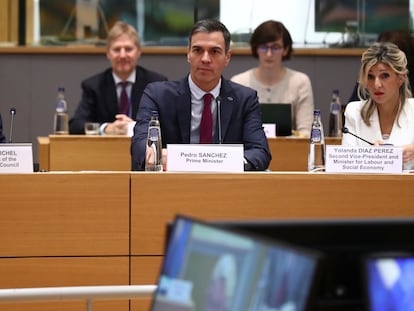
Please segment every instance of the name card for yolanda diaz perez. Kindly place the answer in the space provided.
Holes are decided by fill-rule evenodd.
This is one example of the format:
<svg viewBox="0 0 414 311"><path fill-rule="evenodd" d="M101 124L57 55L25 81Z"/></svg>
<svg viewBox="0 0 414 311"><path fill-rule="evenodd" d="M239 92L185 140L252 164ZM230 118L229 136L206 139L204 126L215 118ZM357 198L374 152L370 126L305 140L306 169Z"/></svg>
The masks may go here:
<svg viewBox="0 0 414 311"><path fill-rule="evenodd" d="M342 173L402 173L402 147L397 147L385 145L379 146L356 147L328 145L326 148L325 172Z"/></svg>
<svg viewBox="0 0 414 311"><path fill-rule="evenodd" d="M217 172L238 173L244 171L244 167L243 144L167 144L167 151L168 156L167 165L167 171L186 172Z"/></svg>
<svg viewBox="0 0 414 311"><path fill-rule="evenodd" d="M33 173L33 166L32 143L27 143L21 144L13 143L11 144L0 144L0 173Z"/></svg>

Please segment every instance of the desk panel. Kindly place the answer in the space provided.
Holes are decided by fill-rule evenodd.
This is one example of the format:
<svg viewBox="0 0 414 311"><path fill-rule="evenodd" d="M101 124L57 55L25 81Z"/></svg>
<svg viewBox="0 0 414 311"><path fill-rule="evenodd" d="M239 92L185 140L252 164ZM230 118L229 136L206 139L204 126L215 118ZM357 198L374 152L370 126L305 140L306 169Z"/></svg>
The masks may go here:
<svg viewBox="0 0 414 311"><path fill-rule="evenodd" d="M131 284L135 285L150 284L157 284L157 280L161 265L163 257L161 256L131 256ZM147 299L141 299L132 301L131 308L132 311L139 310L149 310L151 303L151 298Z"/></svg>
<svg viewBox="0 0 414 311"><path fill-rule="evenodd" d="M39 160L40 168L49 171L79 171L86 170L109 171L130 171L131 167L130 146L131 138L124 136L97 136L75 135L51 135L47 138L41 137L38 138L39 150Z"/></svg>
<svg viewBox="0 0 414 311"><path fill-rule="evenodd" d="M189 215L208 220L220 220L247 219L252 220L267 219L321 219L391 217L403 217L414 216L414 207L412 203L414 184L414 176L408 175L352 175L293 173L255 173L233 174L182 174L160 173L132 173L131 182L131 255L162 255L164 251L165 229L167 222L172 220L177 213Z"/></svg>
<svg viewBox="0 0 414 311"><path fill-rule="evenodd" d="M0 229L0 257L27 256L79 256L102 255L129 255L129 205L130 175L126 173L96 173L92 174L74 173L35 173L33 174L0 174L0 198L1 206Z"/></svg>
<svg viewBox="0 0 414 311"><path fill-rule="evenodd" d="M272 160L269 167L271 171L308 171L308 164L307 164L309 148L309 138L285 137L279 137L277 138L269 138L268 140L270 151L272 156ZM341 138L326 137L325 140L326 145L337 145L341 144Z"/></svg>
<svg viewBox="0 0 414 311"><path fill-rule="evenodd" d="M129 285L129 259L127 255L123 257L90 257L84 258L80 257L62 258L0 258L0 288L52 287L61 286L90 286L113 285ZM86 309L86 301L81 300L79 301L52 302L20 303L0 303L0 309L3 311L77 311ZM107 301L99 300L93 303L93 310L100 311L109 311L113 310L122 311L129 311L129 302L126 300Z"/></svg>

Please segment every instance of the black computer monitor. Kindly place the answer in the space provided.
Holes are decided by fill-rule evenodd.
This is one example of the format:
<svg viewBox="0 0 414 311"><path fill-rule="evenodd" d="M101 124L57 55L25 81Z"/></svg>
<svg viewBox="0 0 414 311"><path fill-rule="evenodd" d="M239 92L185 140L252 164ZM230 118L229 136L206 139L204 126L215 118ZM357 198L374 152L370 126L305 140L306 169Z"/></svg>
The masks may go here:
<svg viewBox="0 0 414 311"><path fill-rule="evenodd" d="M292 111L291 104L287 103L261 103L260 105L261 109L262 121L263 124L275 124L276 136L292 136Z"/></svg>
<svg viewBox="0 0 414 311"><path fill-rule="evenodd" d="M219 227L209 223L202 222L183 216L178 216L170 228L168 244L151 310L156 311L207 311L274 310L307 310L319 258L317 252L310 252L302 248L279 242L273 239L269 240L251 233L247 234L235 229Z"/></svg>
<svg viewBox="0 0 414 311"><path fill-rule="evenodd" d="M269 238L273 238L306 248L317 250L323 254L323 259L320 266L320 277L314 298L311 302L311 309L316 311L323 310L365 310L364 297L364 269L362 263L363 258L372 253L385 252L399 253L404 252L414 252L414 218L412 219L366 219L332 220L276 220L254 221L214 221L214 224L220 225L226 228L247 231Z"/></svg>

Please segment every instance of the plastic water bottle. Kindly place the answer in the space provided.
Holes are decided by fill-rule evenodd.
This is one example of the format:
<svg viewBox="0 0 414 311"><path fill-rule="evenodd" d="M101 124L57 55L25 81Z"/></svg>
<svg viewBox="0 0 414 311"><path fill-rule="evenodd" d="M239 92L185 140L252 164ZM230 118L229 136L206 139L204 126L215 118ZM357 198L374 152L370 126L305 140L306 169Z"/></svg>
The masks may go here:
<svg viewBox="0 0 414 311"><path fill-rule="evenodd" d="M67 111L67 103L65 97L65 90L63 87L59 87L58 90L57 98L56 103L56 108L54 116L54 125L53 130L54 134L61 135L65 135L69 134L69 117Z"/></svg>
<svg viewBox="0 0 414 311"><path fill-rule="evenodd" d="M145 169L147 171L163 171L162 158L162 148L161 131L160 124L157 111L153 111L152 114L151 121L150 119L148 130L147 147L153 151L152 163L146 164Z"/></svg>
<svg viewBox="0 0 414 311"><path fill-rule="evenodd" d="M339 97L339 90L335 89L332 93L332 99L330 107L329 124L329 129L328 133L330 137L340 137L341 135L342 123L342 108Z"/></svg>
<svg viewBox="0 0 414 311"><path fill-rule="evenodd" d="M320 110L314 110L314 116L311 129L310 140L309 152L308 159L308 171L315 172L320 171L324 171L325 167L325 145L323 128L321 119Z"/></svg>

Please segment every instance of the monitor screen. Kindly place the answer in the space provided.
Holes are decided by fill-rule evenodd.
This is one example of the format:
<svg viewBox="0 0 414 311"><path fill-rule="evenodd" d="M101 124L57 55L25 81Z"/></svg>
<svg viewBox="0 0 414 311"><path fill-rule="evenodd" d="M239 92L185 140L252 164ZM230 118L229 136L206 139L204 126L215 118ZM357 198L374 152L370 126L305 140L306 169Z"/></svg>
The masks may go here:
<svg viewBox="0 0 414 311"><path fill-rule="evenodd" d="M316 272L318 255L290 245L274 241L267 241L262 238L255 238L253 234L245 235L236 230L230 230L204 223L182 216L178 216L169 231L169 238L166 252L152 306L152 311L175 310L213 311L268 310L306 310Z"/></svg>
<svg viewBox="0 0 414 311"><path fill-rule="evenodd" d="M346 28L350 25L358 24L359 16L359 10L358 8L359 0L315 0L315 32L345 32Z"/></svg>
<svg viewBox="0 0 414 311"><path fill-rule="evenodd" d="M410 27L410 21L409 0L315 0L315 31L320 32L346 32L346 29L364 34L375 34L377 35L386 30L402 30L409 31Z"/></svg>
<svg viewBox="0 0 414 311"><path fill-rule="evenodd" d="M361 16L362 20L360 29L362 33L370 33L379 34L386 30L399 30L410 31L410 19L409 0L366 0L362 1L362 14Z"/></svg>
<svg viewBox="0 0 414 311"><path fill-rule="evenodd" d="M379 252L414 252L414 219L377 219L293 220L215 221L214 223L225 228L249 231L258 235L283 241L321 252L323 255L318 275L318 284L314 297L315 301L310 302L315 305L313 310L362 310L364 303L364 275L361 263L362 259L368 254Z"/></svg>
<svg viewBox="0 0 414 311"><path fill-rule="evenodd" d="M292 136L292 109L291 104L283 103L261 103L260 106L261 107L262 121L263 124L275 124L275 132L276 136Z"/></svg>
<svg viewBox="0 0 414 311"><path fill-rule="evenodd" d="M381 311L385 310L402 311L414 310L414 255L398 254L383 254L368 257L365 262L367 299L368 311Z"/></svg>

